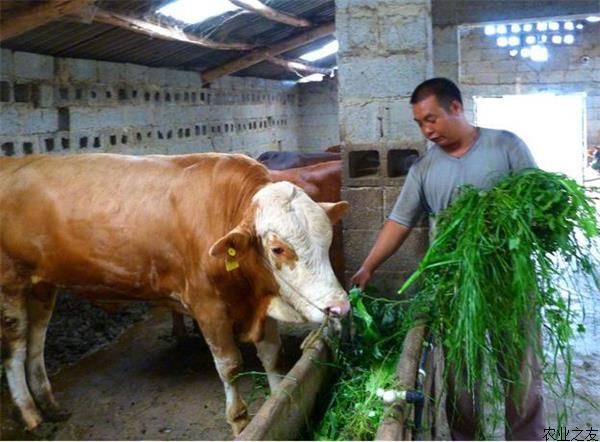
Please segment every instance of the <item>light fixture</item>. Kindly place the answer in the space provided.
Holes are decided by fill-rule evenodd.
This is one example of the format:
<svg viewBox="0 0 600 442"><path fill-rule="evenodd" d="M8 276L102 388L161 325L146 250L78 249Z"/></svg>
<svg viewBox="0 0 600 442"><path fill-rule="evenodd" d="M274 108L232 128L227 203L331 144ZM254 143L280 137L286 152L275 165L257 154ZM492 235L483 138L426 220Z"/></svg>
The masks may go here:
<svg viewBox="0 0 600 442"><path fill-rule="evenodd" d="M498 37L496 41L498 47L505 47L508 45L508 41L507 37L501 36L502 37Z"/></svg>
<svg viewBox="0 0 600 442"><path fill-rule="evenodd" d="M509 55L512 57L514 57L519 54L519 50L517 49L512 49L509 51Z"/></svg>
<svg viewBox="0 0 600 442"><path fill-rule="evenodd" d="M554 31L555 31L559 30L560 26L558 22L552 21L553 22L549 22L548 26L549 30Z"/></svg>
<svg viewBox="0 0 600 442"><path fill-rule="evenodd" d="M496 31L499 34L505 34L507 33L507 29L506 25L502 24L498 25L497 24Z"/></svg>
<svg viewBox="0 0 600 442"><path fill-rule="evenodd" d="M595 23L600 22L600 16L588 16L587 18L586 16L586 21L590 22L591 23Z"/></svg>
<svg viewBox="0 0 600 442"><path fill-rule="evenodd" d="M535 36L533 35L527 35L525 39L526 44L532 45L536 43L537 40Z"/></svg>
<svg viewBox="0 0 600 442"><path fill-rule="evenodd" d="M523 32L531 32L533 29L533 25L530 23L528 23L523 25Z"/></svg>
<svg viewBox="0 0 600 442"><path fill-rule="evenodd" d="M580 30L584 28L582 27L584 27L582 23L578 23L576 26L576 29Z"/></svg>
<svg viewBox="0 0 600 442"><path fill-rule="evenodd" d="M575 30L574 29L574 23L571 21L566 21L563 26L563 29L569 31Z"/></svg>
<svg viewBox="0 0 600 442"><path fill-rule="evenodd" d="M519 46L520 44L520 38L517 36L510 36L508 39L508 45L513 47L515 46Z"/></svg>
<svg viewBox="0 0 600 442"><path fill-rule="evenodd" d="M521 31L521 25L519 24L512 24L511 27L511 32L514 33L520 33Z"/></svg>
<svg viewBox="0 0 600 442"><path fill-rule="evenodd" d="M572 34L568 34L564 36L563 41L566 44L573 44L574 42L574 36Z"/></svg>
<svg viewBox="0 0 600 442"><path fill-rule="evenodd" d="M541 32L543 32L547 30L548 26L547 22L538 22L536 25L536 29Z"/></svg>
<svg viewBox="0 0 600 442"><path fill-rule="evenodd" d="M530 48L526 47L525 47L521 49L520 52L521 57L525 58L529 58L531 53L531 52Z"/></svg>
<svg viewBox="0 0 600 442"><path fill-rule="evenodd" d="M553 35L551 38L552 43L555 44L561 44L563 39L561 35Z"/></svg>

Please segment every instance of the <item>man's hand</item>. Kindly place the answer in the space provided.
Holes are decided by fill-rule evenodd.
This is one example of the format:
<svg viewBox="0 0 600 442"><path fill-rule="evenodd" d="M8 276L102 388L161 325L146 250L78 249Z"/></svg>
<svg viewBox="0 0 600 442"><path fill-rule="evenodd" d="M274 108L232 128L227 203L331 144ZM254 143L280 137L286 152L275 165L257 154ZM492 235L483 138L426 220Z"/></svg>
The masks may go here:
<svg viewBox="0 0 600 442"><path fill-rule="evenodd" d="M363 266L361 266L359 270L352 276L351 280L352 284L357 286L364 290L367 284L372 276L372 272L368 269Z"/></svg>

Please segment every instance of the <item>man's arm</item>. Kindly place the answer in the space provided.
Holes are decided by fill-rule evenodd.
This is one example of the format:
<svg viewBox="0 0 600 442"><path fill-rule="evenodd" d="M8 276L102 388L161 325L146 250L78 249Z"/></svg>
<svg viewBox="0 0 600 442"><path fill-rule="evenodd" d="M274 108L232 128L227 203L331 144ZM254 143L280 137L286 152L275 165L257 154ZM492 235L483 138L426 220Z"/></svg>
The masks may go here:
<svg viewBox="0 0 600 442"><path fill-rule="evenodd" d="M379 233L375 243L360 268L352 278L351 282L363 290L377 268L392 255L394 254L403 243L412 229L412 228L387 219Z"/></svg>

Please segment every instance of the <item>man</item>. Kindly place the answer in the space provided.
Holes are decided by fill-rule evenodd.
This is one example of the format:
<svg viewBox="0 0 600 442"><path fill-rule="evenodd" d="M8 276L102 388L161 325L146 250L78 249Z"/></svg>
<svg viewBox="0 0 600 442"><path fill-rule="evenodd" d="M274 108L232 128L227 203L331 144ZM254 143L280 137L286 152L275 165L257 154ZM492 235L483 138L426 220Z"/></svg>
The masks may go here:
<svg viewBox="0 0 600 442"><path fill-rule="evenodd" d="M352 282L362 288L368 283L376 269L400 247L423 214L434 215L448 207L456 195L457 188L468 183L482 189L490 188L500 179L512 171L537 166L526 144L513 133L476 127L470 124L464 116L463 104L460 89L451 81L444 78L434 78L421 83L414 91L410 100L414 117L424 136L435 144L410 169L401 192L388 219L384 224L372 248L360 268L352 278ZM521 440L543 439L544 430L543 401L541 391L541 379L537 361L531 350L524 357L523 379L527 379L520 403L515 404L511 398L510 386L506 388L506 438ZM450 366L448 381L448 396L446 407L452 438L458 440L479 438L482 419L478 392L461 391L461 385L455 385L456 378Z"/></svg>

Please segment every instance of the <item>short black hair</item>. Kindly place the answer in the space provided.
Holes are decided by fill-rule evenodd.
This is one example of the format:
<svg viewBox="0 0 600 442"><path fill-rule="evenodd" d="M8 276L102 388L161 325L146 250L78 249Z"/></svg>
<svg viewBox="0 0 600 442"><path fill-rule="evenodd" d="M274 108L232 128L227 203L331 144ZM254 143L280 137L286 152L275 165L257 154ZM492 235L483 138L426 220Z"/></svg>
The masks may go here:
<svg viewBox="0 0 600 442"><path fill-rule="evenodd" d="M450 103L455 100L459 102L462 105L463 104L461 92L455 83L448 79L441 77L435 77L427 80L418 85L413 92L410 100L410 104L413 105L427 98L432 95L436 96L441 106L446 110L450 110Z"/></svg>

